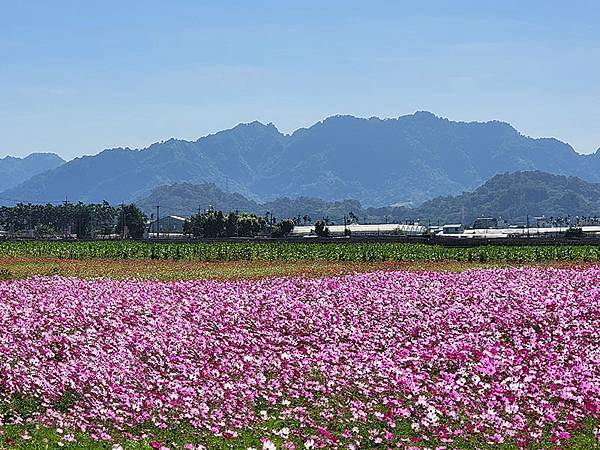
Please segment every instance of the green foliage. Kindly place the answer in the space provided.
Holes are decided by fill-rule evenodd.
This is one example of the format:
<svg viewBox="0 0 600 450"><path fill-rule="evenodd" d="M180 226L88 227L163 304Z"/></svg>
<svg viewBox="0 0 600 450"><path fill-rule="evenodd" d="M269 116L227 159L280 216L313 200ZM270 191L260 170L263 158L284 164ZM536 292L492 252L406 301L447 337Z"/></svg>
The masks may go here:
<svg viewBox="0 0 600 450"><path fill-rule="evenodd" d="M325 237L329 236L329 230L326 225L326 221L324 220L318 220L315 224L315 233L320 237Z"/></svg>
<svg viewBox="0 0 600 450"><path fill-rule="evenodd" d="M123 205L118 211L118 218L116 228L117 233L134 239L139 239L143 238L146 227L146 222L147 218L143 212L134 204L127 205ZM127 233L123 233L124 225Z"/></svg>
<svg viewBox="0 0 600 450"><path fill-rule="evenodd" d="M167 243L107 241L74 242L60 241L2 241L0 245L0 256L9 257L43 257L77 259L103 258L108 259L148 259L202 261L284 260L377 261L419 262L424 261L504 262L525 263L547 261L571 261L591 262L600 261L600 247L591 245L519 246L484 246L467 248L425 244L380 242L370 243L298 242L249 242Z"/></svg>
<svg viewBox="0 0 600 450"><path fill-rule="evenodd" d="M47 450L51 449L72 450L78 449L99 450L110 450L116 442L126 450L148 450L150 441L156 441L173 449L182 449L185 444L204 445L207 449L224 450L246 450L251 447L262 448L262 440L266 435L278 448L282 448L283 439L273 433L286 427L291 430L301 429L304 425L294 420L280 418L266 406L270 418L255 427L239 430L235 438L215 436L204 430L197 430L186 424L173 425L165 429L159 428L150 424L137 427L134 431L147 436L139 440L130 439L115 430L111 432L112 439L107 441L92 440L89 435L71 430L63 430L59 433L55 428L29 424L0 426L0 448L11 448L29 450ZM586 450L598 448L598 444L593 432L598 420L590 419L588 425L583 429L576 431L563 448L578 450ZM496 443L492 444L477 438L462 439L457 437L449 448L461 450L475 449L488 450L515 450L520 447L514 442ZM356 423L357 435L362 438L361 449L379 449L383 446L374 442L370 437L370 430L381 430L387 428L372 416L366 423ZM394 430L395 437L389 446L420 436L413 431L409 421L398 421ZM548 435L544 435L535 442L530 442L527 448L538 450L555 448ZM428 441L411 442L412 448L439 448L445 446L437 439L433 438ZM335 429L335 424L326 424L327 428L340 440L344 439L339 431ZM304 448L304 440L292 436L289 441L294 442L296 448ZM309 413L318 417L319 409L304 404ZM306 426L305 433L318 435L318 430Z"/></svg>
<svg viewBox="0 0 600 450"><path fill-rule="evenodd" d="M260 231L264 229L266 225L265 219L252 214L241 214L237 220L237 236L249 237L256 236Z"/></svg>
<svg viewBox="0 0 600 450"><path fill-rule="evenodd" d="M222 211L217 211L211 210L204 213L193 215L188 222L190 223L186 230L195 237L201 237L212 238L221 237L226 234L227 226L227 220Z"/></svg>
<svg viewBox="0 0 600 450"><path fill-rule="evenodd" d="M33 417L43 409L41 401L33 395L29 395L18 393L13 396L9 402L5 403L0 403L0 423L8 422L17 417L24 419L28 419Z"/></svg>
<svg viewBox="0 0 600 450"><path fill-rule="evenodd" d="M272 237L286 237L293 229L295 225L294 221L290 219L285 219L275 226L271 234Z"/></svg>
<svg viewBox="0 0 600 450"><path fill-rule="evenodd" d="M73 390L69 388L65 390L60 398L53 406L55 409L63 413L68 412L80 399L82 397Z"/></svg>
<svg viewBox="0 0 600 450"><path fill-rule="evenodd" d="M584 234L582 228L578 227L573 227L568 229L565 233L565 237L568 238L580 238L584 236Z"/></svg>
<svg viewBox="0 0 600 450"><path fill-rule="evenodd" d="M34 235L37 237L42 237L50 235L53 235L55 232L54 228L50 225L42 223L39 223L35 225L34 231Z"/></svg>
<svg viewBox="0 0 600 450"><path fill-rule="evenodd" d="M20 203L13 207L0 207L0 224L4 229L16 233L34 229L34 236L42 236L56 233L61 234L75 234L79 238L89 238L107 228L113 228L119 210L105 202L99 204L67 203L57 205L48 204L44 205L24 204Z"/></svg>
<svg viewBox="0 0 600 450"><path fill-rule="evenodd" d="M212 238L223 237L254 237L266 228L266 220L253 214L233 212L225 215L222 211L210 210L204 213L200 213L192 216L183 231L196 237Z"/></svg>

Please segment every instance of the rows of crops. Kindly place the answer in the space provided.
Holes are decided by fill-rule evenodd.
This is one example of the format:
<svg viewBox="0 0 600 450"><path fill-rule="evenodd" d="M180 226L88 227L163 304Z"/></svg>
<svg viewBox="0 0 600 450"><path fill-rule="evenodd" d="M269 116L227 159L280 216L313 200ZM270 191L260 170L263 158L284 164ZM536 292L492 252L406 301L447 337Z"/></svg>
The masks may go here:
<svg viewBox="0 0 600 450"><path fill-rule="evenodd" d="M600 260L600 246L587 245L527 246L488 246L464 248L408 243L288 243L282 242L266 243L262 242L174 243L116 242L54 242L32 241L9 241L0 243L0 257L45 257L79 259L107 258L112 259L141 259L207 261L274 260L380 261L466 261L483 262L506 261L514 262L565 261L576 261L591 262Z"/></svg>

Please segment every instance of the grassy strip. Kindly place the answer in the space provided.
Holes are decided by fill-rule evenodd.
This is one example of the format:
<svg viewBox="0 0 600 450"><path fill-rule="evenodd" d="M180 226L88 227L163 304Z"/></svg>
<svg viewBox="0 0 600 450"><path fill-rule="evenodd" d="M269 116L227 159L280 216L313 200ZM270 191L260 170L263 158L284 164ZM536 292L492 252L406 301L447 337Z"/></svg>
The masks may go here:
<svg viewBox="0 0 600 450"><path fill-rule="evenodd" d="M447 261L441 262L351 262L329 261L281 261L276 264L269 261L229 261L211 262L189 261L135 260L88 260L45 258L0 258L0 279L19 279L35 276L72 276L86 279L102 277L117 279L139 278L166 281L197 279L256 279L270 277L295 276L317 277L341 275L359 272L406 270L459 271L475 268L484 268L501 267L509 264L500 262L484 263ZM539 265L572 266L572 263L558 262L547 262Z"/></svg>
<svg viewBox="0 0 600 450"><path fill-rule="evenodd" d="M291 243L282 242L264 243L258 242L180 243L116 242L54 242L32 241L0 241L0 257L47 257L65 259L114 259L135 260L140 259L190 261L345 261L363 262L384 261L413 262L429 262L454 261L487 263L496 262L527 263L549 261L570 261L589 262L600 261L600 246L559 245L555 246L486 246L466 248L407 243Z"/></svg>
<svg viewBox="0 0 600 450"><path fill-rule="evenodd" d="M157 428L150 429L138 440L128 439L122 435L109 440L94 440L84 433L78 432L71 433L65 430L36 425L15 425L0 427L0 449L50 450L54 449L71 450L78 449L101 450L111 450L119 446L124 450L145 450L153 448L183 449L188 448L202 448L213 450L246 450L250 448L262 449L264 435L278 448L283 448L284 443L293 443L296 449L304 449L305 440L292 437L285 439L273 434L273 430L291 429L299 424L289 423L276 419L270 419L254 429L242 430L233 438L218 437L199 432L188 426L183 425L162 430ZM376 442L369 437L374 424L362 424L356 437L360 436L360 449L373 449L393 447L401 443L400 448L439 448L471 450L476 449L485 450L489 449L510 450L522 448L515 442L491 443L475 438L460 440L445 444L434 439L425 441L415 434L408 423L400 423L391 441ZM598 422L590 418L578 432L574 433L568 441L561 443L560 449L589 450L600 447L593 431ZM526 448L534 450L557 448L547 434L535 442L529 441ZM333 433L335 442L339 444L344 441L353 442L355 438L345 439L338 433ZM318 439L319 431L314 428L313 435Z"/></svg>

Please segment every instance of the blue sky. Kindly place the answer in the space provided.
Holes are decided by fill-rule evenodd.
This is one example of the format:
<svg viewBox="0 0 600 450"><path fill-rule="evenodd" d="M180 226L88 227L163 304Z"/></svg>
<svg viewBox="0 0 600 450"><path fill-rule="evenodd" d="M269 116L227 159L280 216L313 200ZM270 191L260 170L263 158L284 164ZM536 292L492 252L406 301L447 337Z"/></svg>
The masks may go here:
<svg viewBox="0 0 600 450"><path fill-rule="evenodd" d="M2 2L0 9L0 155L25 155L34 151L55 151L67 159L117 146L141 147L172 137L191 139L254 119L274 123L281 131L290 132L335 114L393 117L424 109L454 120L504 120L530 136L552 136L572 144L577 151L588 154L600 146L600 2L592 1L304 1L245 1L233 2L173 1L104 1L93 2L67 1Z"/></svg>

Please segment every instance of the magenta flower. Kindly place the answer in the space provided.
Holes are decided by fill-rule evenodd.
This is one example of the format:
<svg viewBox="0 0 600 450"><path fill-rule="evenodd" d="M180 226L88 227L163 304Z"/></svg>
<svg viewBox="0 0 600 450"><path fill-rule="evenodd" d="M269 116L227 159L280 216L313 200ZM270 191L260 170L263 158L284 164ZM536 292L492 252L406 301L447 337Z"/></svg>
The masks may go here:
<svg viewBox="0 0 600 450"><path fill-rule="evenodd" d="M32 396L40 406L32 420L70 432L80 429L98 439L115 441L113 430L131 430L148 422L161 429L185 423L204 433L234 439L248 428L274 434L269 442L300 441L305 448L361 448L361 442L384 442L391 447L411 445L394 432L401 424L412 428L414 442L439 441L451 447L454 440L479 436L491 443L516 442L523 447L537 442L549 428L560 446L590 418L599 418L600 404L600 341L600 267L578 269L522 268L465 271L461 273L407 272L380 272L319 279L286 278L249 281L187 281L168 283L149 281L43 277L14 281L0 281L0 405L6 409L21 394ZM297 428L264 430L272 419L298 424ZM160 449L158 441L151 441L150 447ZM19 411L10 411L17 422Z"/></svg>

